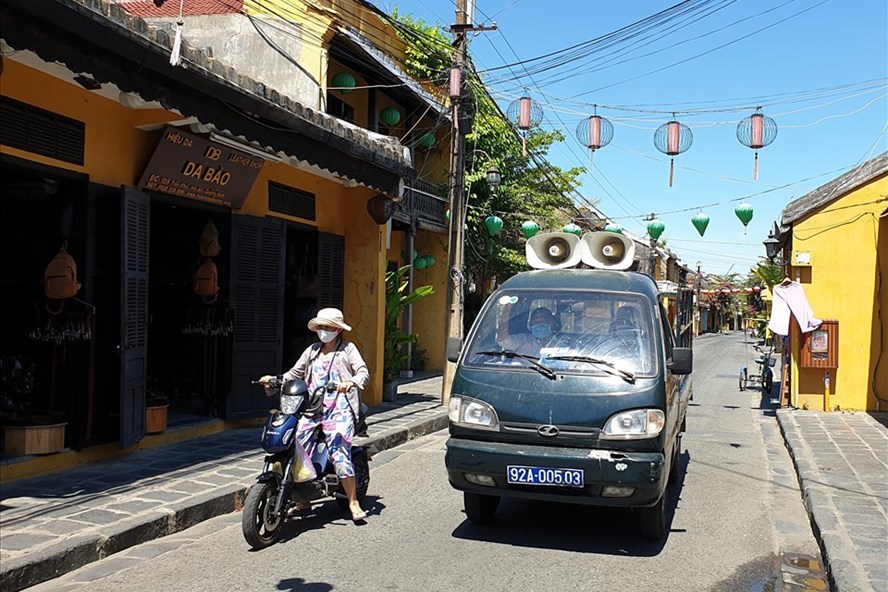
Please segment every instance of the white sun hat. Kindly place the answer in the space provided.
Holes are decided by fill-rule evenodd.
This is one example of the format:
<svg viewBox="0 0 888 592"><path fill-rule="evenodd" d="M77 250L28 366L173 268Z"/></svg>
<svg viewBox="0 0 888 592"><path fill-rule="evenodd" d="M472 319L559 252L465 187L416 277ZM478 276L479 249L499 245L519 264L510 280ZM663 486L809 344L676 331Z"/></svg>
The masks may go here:
<svg viewBox="0 0 888 592"><path fill-rule="evenodd" d="M333 308L325 308L318 311L317 315L308 322L308 326L309 330L315 331L318 326L331 326L340 328L347 331L351 331L352 327L344 322L343 314L339 309Z"/></svg>

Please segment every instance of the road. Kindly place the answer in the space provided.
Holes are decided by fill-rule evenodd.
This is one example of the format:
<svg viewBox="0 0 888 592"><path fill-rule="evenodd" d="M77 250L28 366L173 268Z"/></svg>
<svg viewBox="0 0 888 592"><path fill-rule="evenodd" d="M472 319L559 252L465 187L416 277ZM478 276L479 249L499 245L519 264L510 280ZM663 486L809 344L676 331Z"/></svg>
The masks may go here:
<svg viewBox="0 0 888 592"><path fill-rule="evenodd" d="M737 372L753 355L742 334L707 336L695 342L694 398L690 408L679 483L670 489L667 538L657 544L636 539L631 512L518 500L503 500L494 523L483 527L468 523L462 511L462 496L448 486L443 460L446 430L379 454L371 465L372 479L365 506L372 514L365 525L354 525L331 503L289 526L284 542L260 552L250 552L241 535L239 513L216 518L178 534L132 548L30 590L149 591L187 592L220 589L226 592L276 590L316 592L437 591L695 591L718 592L774 590L778 551L797 541L814 541L798 490L793 490L790 463L773 416L760 408L763 397L759 390L738 391Z"/></svg>

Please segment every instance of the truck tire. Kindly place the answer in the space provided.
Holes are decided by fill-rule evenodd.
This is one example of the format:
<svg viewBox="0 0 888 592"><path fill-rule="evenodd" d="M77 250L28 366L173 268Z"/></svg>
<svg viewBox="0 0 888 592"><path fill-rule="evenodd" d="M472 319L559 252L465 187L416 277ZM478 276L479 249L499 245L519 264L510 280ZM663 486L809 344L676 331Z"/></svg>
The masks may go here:
<svg viewBox="0 0 888 592"><path fill-rule="evenodd" d="M487 524L493 519L501 497L496 496L476 494L468 492L464 492L464 508L468 519L475 524Z"/></svg>
<svg viewBox="0 0 888 592"><path fill-rule="evenodd" d="M681 437L680 435L676 437L673 449L672 460L668 477L668 483L673 484L678 482L680 474L681 446Z"/></svg>
<svg viewBox="0 0 888 592"><path fill-rule="evenodd" d="M658 541L662 539L666 532L665 515L665 504L666 492L664 491L660 498L654 506L639 508L637 509L639 522L639 533L645 539L653 541Z"/></svg>

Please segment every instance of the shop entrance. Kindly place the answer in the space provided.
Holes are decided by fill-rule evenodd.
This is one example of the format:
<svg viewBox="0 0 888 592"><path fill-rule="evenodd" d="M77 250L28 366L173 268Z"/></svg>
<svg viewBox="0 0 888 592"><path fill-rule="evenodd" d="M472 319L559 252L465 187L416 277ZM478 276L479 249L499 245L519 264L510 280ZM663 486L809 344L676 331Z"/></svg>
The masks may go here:
<svg viewBox="0 0 888 592"><path fill-rule="evenodd" d="M83 283L89 271L86 262L87 177L5 159L0 166L0 247L3 253L3 269L0 275L0 308L3 312L0 322L0 426L4 427L0 445L3 457L57 452L66 447L78 449L89 439L94 405L92 378L95 370L95 307L87 301L82 286L73 299L48 300L44 285L44 271L51 260L64 248L77 264L77 281ZM24 434L44 430L35 449L36 436L29 438Z"/></svg>
<svg viewBox="0 0 888 592"><path fill-rule="evenodd" d="M160 196L152 196L150 211L150 233L147 359L148 363L146 405L147 409L146 433L158 432L163 426L152 425L152 418L166 406L167 427L183 425L223 415L230 386L231 366L231 341L234 329L234 308L229 298L227 277L231 248L230 213L227 209Z"/></svg>

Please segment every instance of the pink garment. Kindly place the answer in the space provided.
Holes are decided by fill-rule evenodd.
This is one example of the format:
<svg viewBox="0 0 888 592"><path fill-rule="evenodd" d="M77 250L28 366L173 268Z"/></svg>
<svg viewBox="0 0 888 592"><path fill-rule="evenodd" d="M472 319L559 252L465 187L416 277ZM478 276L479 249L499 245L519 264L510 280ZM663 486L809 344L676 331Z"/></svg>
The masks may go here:
<svg viewBox="0 0 888 592"><path fill-rule="evenodd" d="M790 314L796 318L802 333L807 333L816 329L822 324L821 320L814 317L813 312L807 300L802 287L799 283L793 281L786 284L775 285L772 291L773 298L771 318L768 327L773 333L780 335L788 335L789 329Z"/></svg>

